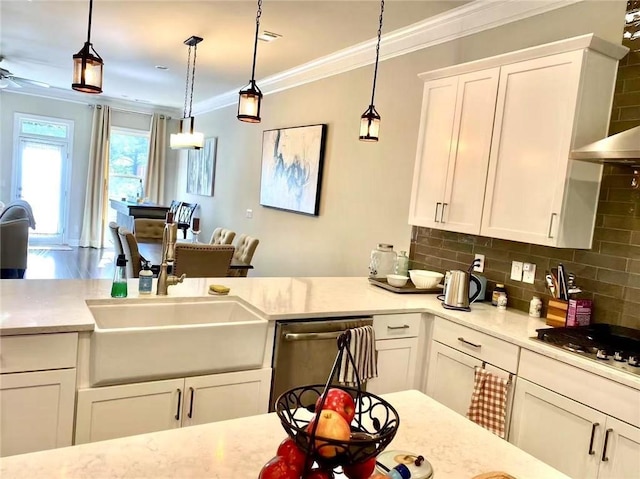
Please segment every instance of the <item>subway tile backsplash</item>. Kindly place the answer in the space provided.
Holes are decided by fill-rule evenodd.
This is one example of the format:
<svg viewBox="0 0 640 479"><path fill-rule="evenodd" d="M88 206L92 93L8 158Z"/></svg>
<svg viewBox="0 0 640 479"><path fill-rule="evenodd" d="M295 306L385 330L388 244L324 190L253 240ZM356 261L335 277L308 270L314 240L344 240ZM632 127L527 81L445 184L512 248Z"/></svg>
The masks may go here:
<svg viewBox="0 0 640 479"><path fill-rule="evenodd" d="M631 183L635 173L632 167L608 165L604 167L592 250L561 249L413 226L410 256L410 267L443 271L451 269L466 269L473 260L475 253L485 254L485 272L490 293L496 283L504 283L508 290L509 306L527 312L533 293L541 294L545 305L550 297L547 293L544 278L545 273L561 261L569 272L576 274L576 284L584 290L583 297L594 299L594 321L640 328L640 189L632 188ZM609 131L610 135L640 125L640 52L632 52L620 60ZM509 280L513 260L536 263L536 276L534 285Z"/></svg>

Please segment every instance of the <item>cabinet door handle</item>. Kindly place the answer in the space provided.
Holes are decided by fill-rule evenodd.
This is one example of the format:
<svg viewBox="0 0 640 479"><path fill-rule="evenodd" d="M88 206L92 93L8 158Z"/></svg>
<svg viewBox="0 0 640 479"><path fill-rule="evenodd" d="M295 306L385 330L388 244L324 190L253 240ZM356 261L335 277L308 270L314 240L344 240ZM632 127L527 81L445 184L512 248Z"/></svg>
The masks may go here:
<svg viewBox="0 0 640 479"><path fill-rule="evenodd" d="M462 337L459 337L458 340L459 341L463 343L471 346L480 350L481 346L480 344L476 344L466 340Z"/></svg>
<svg viewBox="0 0 640 479"><path fill-rule="evenodd" d="M440 217L440 221L441 223L445 223L444 219L445 209L448 205L448 203L442 203L442 208Z"/></svg>
<svg viewBox="0 0 640 479"><path fill-rule="evenodd" d="M181 402L182 396L182 392L180 388L177 389L178 393L178 396L177 409L175 417L176 420L180 420Z"/></svg>
<svg viewBox="0 0 640 479"><path fill-rule="evenodd" d="M405 324L401 326L387 326L387 329L392 330L398 330L405 329L409 329L410 327L411 326Z"/></svg>
<svg viewBox="0 0 640 479"><path fill-rule="evenodd" d="M599 425L599 423L592 423L592 428L590 440L588 453L589 455L593 455L596 453L593 449L594 438L596 429Z"/></svg>
<svg viewBox="0 0 640 479"><path fill-rule="evenodd" d="M550 220L548 234L548 238L553 238L552 231L553 230L554 218L558 216L557 215L556 213L552 213L550 217Z"/></svg>
<svg viewBox="0 0 640 479"><path fill-rule="evenodd" d="M189 389L190 393L190 403L189 410L188 415L187 413L188 418L192 418L195 392L194 388L190 387Z"/></svg>
<svg viewBox="0 0 640 479"><path fill-rule="evenodd" d="M607 454L607 448L609 436L610 434L613 430L612 428L608 428L605 433L605 438L604 442L603 451L601 459L604 463L605 462L609 461L609 459L606 454Z"/></svg>
<svg viewBox="0 0 640 479"><path fill-rule="evenodd" d="M434 218L434 222L440 222L437 220L438 214L438 209L441 204L442 204L441 202L437 202L436 204Z"/></svg>

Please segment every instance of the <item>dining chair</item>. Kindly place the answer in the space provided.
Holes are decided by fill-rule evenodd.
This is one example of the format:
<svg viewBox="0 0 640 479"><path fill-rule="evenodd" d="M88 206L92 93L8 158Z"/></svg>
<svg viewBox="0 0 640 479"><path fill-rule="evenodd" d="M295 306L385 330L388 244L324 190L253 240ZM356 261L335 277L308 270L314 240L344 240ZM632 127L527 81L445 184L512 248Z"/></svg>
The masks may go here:
<svg viewBox="0 0 640 479"><path fill-rule="evenodd" d="M183 238L186 239L187 235L187 231L191 226L191 221L194 213L198 206L198 203L188 203L182 202L177 209L176 213L174 216L174 221L178 224L178 229L182 230L183 234Z"/></svg>
<svg viewBox="0 0 640 479"><path fill-rule="evenodd" d="M210 240L210 244L232 244L234 238L235 238L236 234L235 232L225 228L219 227L214 230L212 236Z"/></svg>
<svg viewBox="0 0 640 479"><path fill-rule="evenodd" d="M241 233L235 245L235 250L233 259L248 264L250 264L256 249L259 243L259 239ZM229 271L228 276L246 277L248 273L248 269L234 269Z"/></svg>
<svg viewBox="0 0 640 479"><path fill-rule="evenodd" d="M163 236L165 224L165 220L145 218L134 218L134 234L138 243L161 243L163 240Z"/></svg>
<svg viewBox="0 0 640 479"><path fill-rule="evenodd" d="M116 257L121 254L124 254L124 252L119 234L118 233L119 225L115 222L111 222L108 224L111 237Z"/></svg>
<svg viewBox="0 0 640 479"><path fill-rule="evenodd" d="M30 204L23 200L15 200L7 205L0 213L0 278L5 279L23 279L27 267L28 253L29 228L35 229L35 221Z"/></svg>
<svg viewBox="0 0 640 479"><path fill-rule="evenodd" d="M139 254L138 244L134 235L127 229L123 227L118 227L118 235L121 241L124 254L127 260L126 270L127 270L127 278L138 278L142 267L142 261L145 259Z"/></svg>
<svg viewBox="0 0 640 479"><path fill-rule="evenodd" d="M176 243L175 250L174 274L178 276L185 274L189 277L224 277L227 275L235 249L232 245L215 245L195 243Z"/></svg>

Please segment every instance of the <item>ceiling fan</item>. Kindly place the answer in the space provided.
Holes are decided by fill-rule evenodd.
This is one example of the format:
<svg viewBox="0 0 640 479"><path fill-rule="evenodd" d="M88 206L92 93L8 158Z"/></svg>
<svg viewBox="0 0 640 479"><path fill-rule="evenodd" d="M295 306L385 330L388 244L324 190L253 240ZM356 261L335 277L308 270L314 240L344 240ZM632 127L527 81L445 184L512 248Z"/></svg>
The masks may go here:
<svg viewBox="0 0 640 479"><path fill-rule="evenodd" d="M15 76L13 73L6 69L0 67L0 90L8 87L21 88L23 83L26 84L33 85L45 88L49 88L49 84L42 82L25 78ZM3 57L0 57L0 61L2 61Z"/></svg>

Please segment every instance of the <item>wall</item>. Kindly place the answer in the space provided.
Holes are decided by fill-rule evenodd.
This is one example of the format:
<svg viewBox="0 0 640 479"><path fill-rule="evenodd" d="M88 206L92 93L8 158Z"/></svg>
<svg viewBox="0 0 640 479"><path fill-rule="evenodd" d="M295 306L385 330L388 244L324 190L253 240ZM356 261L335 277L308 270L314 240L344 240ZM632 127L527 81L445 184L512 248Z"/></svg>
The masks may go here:
<svg viewBox="0 0 640 479"><path fill-rule="evenodd" d="M223 226L258 237L261 242L253 262L256 269L250 274L264 276L366 276L370 251L379 242L392 243L397 251L409 249L410 227L407 223L421 96L421 83L416 74L434 69L591 32L611 41L617 41L621 36L624 2L584 2L461 39L385 61L380 64L375 104L382 117L380 142L376 144L358 142L359 117L368 105L373 68L369 66L265 97L263 104L263 122L258 125L242 124L235 119L235 106L196 117L196 128L207 136L218 136L218 146L214 197L186 195L186 156L180 157L177 190L178 199L200 203L203 236L206 240L216 226ZM325 164L319 217L309 217L259 206L261 144L262 130L318 123L328 124ZM245 209L253 209L253 219L245 218Z"/></svg>
<svg viewBox="0 0 640 479"><path fill-rule="evenodd" d="M467 268L476 253L485 254L486 269L484 274L489 280L491 290L497 281L506 284L511 306L526 312L533 292L540 294L549 300L543 279L544 273L561 262L578 277L576 282L584 291L583 297L594 299L594 321L640 328L640 190L631 186L635 170L624 166L605 166L601 188L592 250L557 249L515 242L415 227L411 249L412 267L440 270ZM640 125L640 53L632 51L620 61L611 118L609 135ZM526 261L537 265L535 285L530 285L509 280L511 261ZM635 45L625 45L636 49L640 46L636 40Z"/></svg>
<svg viewBox="0 0 640 479"><path fill-rule="evenodd" d="M74 121L74 134L70 177L69 206L66 240L69 244L78 245L83 215L93 110L86 104L20 94L5 90L0 90L0 201L7 203L12 199L13 167L13 140L14 116L16 112L66 119ZM149 130L151 115L143 113L133 113L113 110L112 125L127 128ZM168 149L166 182L165 188L170 199L175 193L175 179L176 153Z"/></svg>

